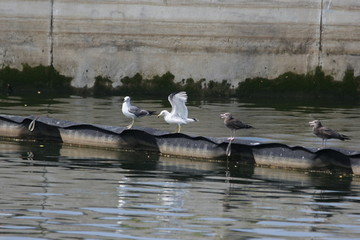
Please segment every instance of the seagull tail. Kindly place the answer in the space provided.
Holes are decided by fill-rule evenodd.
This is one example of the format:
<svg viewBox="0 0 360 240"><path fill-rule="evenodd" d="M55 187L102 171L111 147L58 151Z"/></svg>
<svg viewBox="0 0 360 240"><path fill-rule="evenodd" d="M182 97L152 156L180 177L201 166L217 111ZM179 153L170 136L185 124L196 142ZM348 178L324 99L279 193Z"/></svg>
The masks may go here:
<svg viewBox="0 0 360 240"><path fill-rule="evenodd" d="M148 111L149 113L149 115L156 115L156 111Z"/></svg>
<svg viewBox="0 0 360 240"><path fill-rule="evenodd" d="M185 123L198 122L200 121L196 118L188 118L185 120L187 122Z"/></svg>
<svg viewBox="0 0 360 240"><path fill-rule="evenodd" d="M346 136L347 135L340 134L340 140L344 141L345 140L350 140L350 137Z"/></svg>

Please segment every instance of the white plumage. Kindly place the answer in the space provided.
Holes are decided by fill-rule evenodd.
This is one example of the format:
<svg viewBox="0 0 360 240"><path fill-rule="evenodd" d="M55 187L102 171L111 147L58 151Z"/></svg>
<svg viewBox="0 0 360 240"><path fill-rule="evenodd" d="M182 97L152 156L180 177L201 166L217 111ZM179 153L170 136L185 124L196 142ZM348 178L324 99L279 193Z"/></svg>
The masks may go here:
<svg viewBox="0 0 360 240"><path fill-rule="evenodd" d="M189 123L198 121L197 119L193 118L188 118L188 110L185 104L187 101L187 96L186 92L181 92L177 93L173 93L168 96L168 99L172 107L171 113L166 110L162 110L158 116L158 117L163 116L165 121L170 124L177 124L177 128L176 132L179 133L181 129L181 125Z"/></svg>
<svg viewBox="0 0 360 240"><path fill-rule="evenodd" d="M132 119L132 120L131 124L126 127L129 129L133 126L135 119L136 118L137 118L149 115L152 115L156 112L154 111L148 111L140 108L136 106L132 106L130 102L130 100L131 100L129 96L126 96L122 105L122 111L125 116Z"/></svg>

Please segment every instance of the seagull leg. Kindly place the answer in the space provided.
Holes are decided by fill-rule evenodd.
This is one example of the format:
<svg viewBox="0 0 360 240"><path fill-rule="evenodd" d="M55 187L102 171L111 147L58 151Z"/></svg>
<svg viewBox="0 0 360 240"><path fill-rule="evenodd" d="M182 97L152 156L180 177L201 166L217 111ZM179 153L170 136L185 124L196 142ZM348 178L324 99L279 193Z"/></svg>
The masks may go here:
<svg viewBox="0 0 360 240"><path fill-rule="evenodd" d="M177 125L177 129L176 133L180 133L181 127L181 125L179 124Z"/></svg>
<svg viewBox="0 0 360 240"><path fill-rule="evenodd" d="M232 141L236 138L234 137L235 135L235 131L231 130L231 137L227 139L230 141Z"/></svg>
<svg viewBox="0 0 360 240"><path fill-rule="evenodd" d="M129 129L131 129L134 123L134 119L133 117L131 124L126 127Z"/></svg>
<svg viewBox="0 0 360 240"><path fill-rule="evenodd" d="M326 147L327 139L322 139L322 147L325 148Z"/></svg>

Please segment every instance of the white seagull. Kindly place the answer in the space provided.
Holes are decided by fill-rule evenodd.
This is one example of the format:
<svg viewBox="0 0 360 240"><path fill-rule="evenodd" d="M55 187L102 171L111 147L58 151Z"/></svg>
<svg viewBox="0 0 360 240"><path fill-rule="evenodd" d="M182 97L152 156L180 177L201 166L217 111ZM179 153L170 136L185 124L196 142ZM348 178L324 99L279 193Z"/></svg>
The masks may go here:
<svg viewBox="0 0 360 240"><path fill-rule="evenodd" d="M135 106L132 106L130 102L130 97L128 96L126 96L122 105L122 111L125 116L129 118L132 118L132 120L131 124L127 126L128 129L132 128L133 124L134 124L135 118L143 117L148 115L152 115L156 112L154 111L148 111Z"/></svg>
<svg viewBox="0 0 360 240"><path fill-rule="evenodd" d="M177 93L173 93L168 96L168 99L172 107L171 113L166 110L162 110L158 116L158 117L163 116L164 116L164 120L169 124L177 124L177 128L176 132L179 133L181 129L181 125L186 124L192 122L196 122L199 120L195 118L188 118L188 110L185 104L187 101L187 96L186 92L181 92Z"/></svg>

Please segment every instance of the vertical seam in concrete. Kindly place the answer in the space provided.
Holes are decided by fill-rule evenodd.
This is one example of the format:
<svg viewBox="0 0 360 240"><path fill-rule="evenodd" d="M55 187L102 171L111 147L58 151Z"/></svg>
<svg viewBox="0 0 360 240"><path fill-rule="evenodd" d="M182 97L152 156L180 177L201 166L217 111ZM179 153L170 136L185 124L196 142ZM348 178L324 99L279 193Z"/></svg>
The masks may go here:
<svg viewBox="0 0 360 240"><path fill-rule="evenodd" d="M320 12L319 27L319 44L318 42L319 46L318 59L318 66L321 66L322 64L322 41L323 25L323 4L324 6L323 1L325 0L321 0Z"/></svg>
<svg viewBox="0 0 360 240"><path fill-rule="evenodd" d="M50 46L50 53L49 51L50 57L50 66L53 66L53 29L54 7L54 0L50 0L50 23L49 30Z"/></svg>

